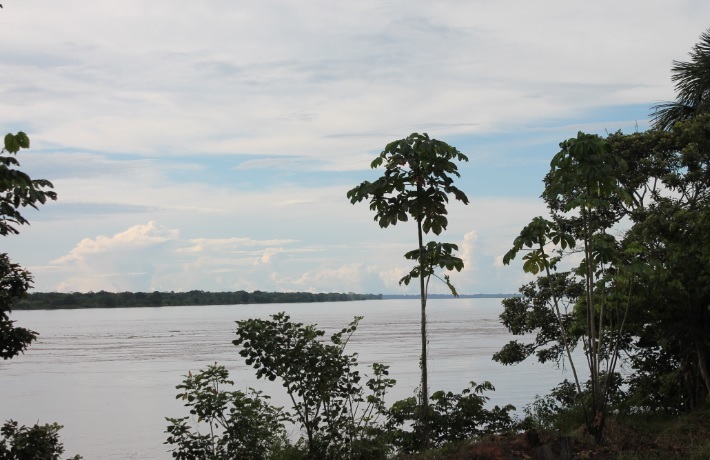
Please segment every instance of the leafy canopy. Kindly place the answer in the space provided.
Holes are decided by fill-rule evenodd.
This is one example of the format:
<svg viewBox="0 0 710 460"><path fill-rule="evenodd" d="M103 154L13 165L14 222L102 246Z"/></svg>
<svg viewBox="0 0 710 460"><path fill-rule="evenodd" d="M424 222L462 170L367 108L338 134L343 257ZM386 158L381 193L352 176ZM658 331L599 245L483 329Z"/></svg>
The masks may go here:
<svg viewBox="0 0 710 460"><path fill-rule="evenodd" d="M36 209L39 204L45 204L48 199L56 200L57 196L55 192L48 190L54 187L50 181L43 179L32 180L26 173L14 168L21 166L15 156L22 149L28 149L30 144L28 136L22 131L15 134L8 133L4 139L4 147L0 153L9 155L0 155L0 236L20 233L16 226L30 224L20 211L21 208L29 206Z"/></svg>
<svg viewBox="0 0 710 460"><path fill-rule="evenodd" d="M371 168L385 167L385 174L374 182L365 181L346 193L352 204L370 199L370 209L376 213L374 218L383 229L400 221L408 221L409 217L422 222L424 232L439 235L448 225L446 205L448 201L448 194L453 194L455 198L465 204L469 202L467 196L453 184L454 180L452 176L461 177L453 160L468 161L467 157L455 148L442 141L432 139L426 134L413 133L409 137L389 143L376 159L372 161Z"/></svg>

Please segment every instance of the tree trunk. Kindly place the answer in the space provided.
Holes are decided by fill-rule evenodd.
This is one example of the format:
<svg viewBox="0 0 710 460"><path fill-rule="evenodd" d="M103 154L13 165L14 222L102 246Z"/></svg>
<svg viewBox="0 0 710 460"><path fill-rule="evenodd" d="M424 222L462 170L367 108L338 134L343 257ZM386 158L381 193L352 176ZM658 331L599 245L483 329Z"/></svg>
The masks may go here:
<svg viewBox="0 0 710 460"><path fill-rule="evenodd" d="M704 382L708 395L710 395L710 372L708 368L708 359L707 355L703 346L700 342L696 342L696 349L698 360L698 365L701 377Z"/></svg>
<svg viewBox="0 0 710 460"><path fill-rule="evenodd" d="M427 352L427 329L426 308L427 298L426 285L424 276L424 255L423 236L421 219L418 219L418 236L420 256L420 274L419 278L420 282L421 316L421 379L420 402L420 421L423 439L422 440L425 448L429 448L429 410Z"/></svg>

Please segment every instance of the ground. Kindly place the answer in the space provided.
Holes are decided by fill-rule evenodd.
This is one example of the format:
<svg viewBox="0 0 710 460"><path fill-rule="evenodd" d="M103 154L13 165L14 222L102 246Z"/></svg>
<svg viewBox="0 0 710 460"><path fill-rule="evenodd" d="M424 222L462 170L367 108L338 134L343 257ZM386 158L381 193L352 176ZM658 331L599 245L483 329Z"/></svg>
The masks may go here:
<svg viewBox="0 0 710 460"><path fill-rule="evenodd" d="M636 415L631 417L612 419L607 423L604 442L597 445L580 427L566 435L533 431L522 433L490 437L474 442L465 442L417 455L400 457L403 460L613 460L710 460L710 407L677 417L653 417Z"/></svg>

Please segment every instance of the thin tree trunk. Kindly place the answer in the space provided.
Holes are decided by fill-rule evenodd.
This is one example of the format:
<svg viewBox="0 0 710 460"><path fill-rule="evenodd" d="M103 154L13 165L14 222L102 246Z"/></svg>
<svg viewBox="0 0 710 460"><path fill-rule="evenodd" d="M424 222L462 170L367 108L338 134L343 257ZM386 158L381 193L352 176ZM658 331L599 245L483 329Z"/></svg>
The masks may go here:
<svg viewBox="0 0 710 460"><path fill-rule="evenodd" d="M590 432L598 443L602 440L603 429L605 422L604 403L601 399L599 367L600 363L599 354L600 353L594 309L593 293L594 289L594 276L592 250L591 244L592 240L592 234L588 208L583 207L582 211L583 227L585 235L584 240L586 290L586 301L589 343L589 352L590 376L592 396L592 400L591 415L595 417L591 422L587 419L587 426Z"/></svg>
<svg viewBox="0 0 710 460"><path fill-rule="evenodd" d="M421 219L417 219L418 229L418 236L420 256L420 274L419 278L420 282L421 316L421 379L420 402L420 421L422 430L423 442L425 448L429 448L429 410L427 352L427 328L426 309L427 295L424 274L424 256L423 235Z"/></svg>
<svg viewBox="0 0 710 460"><path fill-rule="evenodd" d="M560 329L563 344L568 360L570 366L572 370L578 394L578 399L584 415L585 421L589 419L583 397L582 389L574 361L572 357L569 341L559 305L559 300L555 290L553 287L552 291L555 313ZM548 279L553 280L549 266L546 263L545 268ZM542 244L540 244L540 249L544 254L544 248Z"/></svg>
<svg viewBox="0 0 710 460"><path fill-rule="evenodd" d="M710 394L710 373L708 369L708 361L707 356L703 347L700 342L696 342L696 350L697 354L700 373L706 387L708 394Z"/></svg>

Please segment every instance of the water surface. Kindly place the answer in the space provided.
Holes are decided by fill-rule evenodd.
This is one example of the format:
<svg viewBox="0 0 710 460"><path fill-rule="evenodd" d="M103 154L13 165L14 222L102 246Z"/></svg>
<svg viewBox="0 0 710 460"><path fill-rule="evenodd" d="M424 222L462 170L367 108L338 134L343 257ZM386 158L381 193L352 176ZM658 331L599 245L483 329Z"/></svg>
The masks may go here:
<svg viewBox="0 0 710 460"><path fill-rule="evenodd" d="M285 310L296 322L313 323L330 333L342 328L356 316L365 316L348 346L349 352L358 352L361 372L372 362L389 363L391 375L398 382L388 399L392 401L413 395L419 382L419 306L417 300L365 301L325 303L36 311L16 311L11 316L19 325L40 332L40 337L25 354L0 364L0 421L14 419L26 424L56 421L65 426L60 435L68 455L81 454L86 459L171 459L165 440L166 417L187 416L187 412L175 396L175 387L189 370L194 372L216 362L227 367L238 388L256 387L272 396L275 403L285 405L287 400L280 384L256 380L232 343L236 320L266 316ZM490 356L512 338L498 320L501 310L500 299L430 299L428 310L430 351L429 358L430 387L432 391L443 389L459 392L471 381L491 380L497 391L489 394L493 404L514 404L520 409L538 394L543 394L567 375L553 367L530 363L509 367L493 362Z"/></svg>

